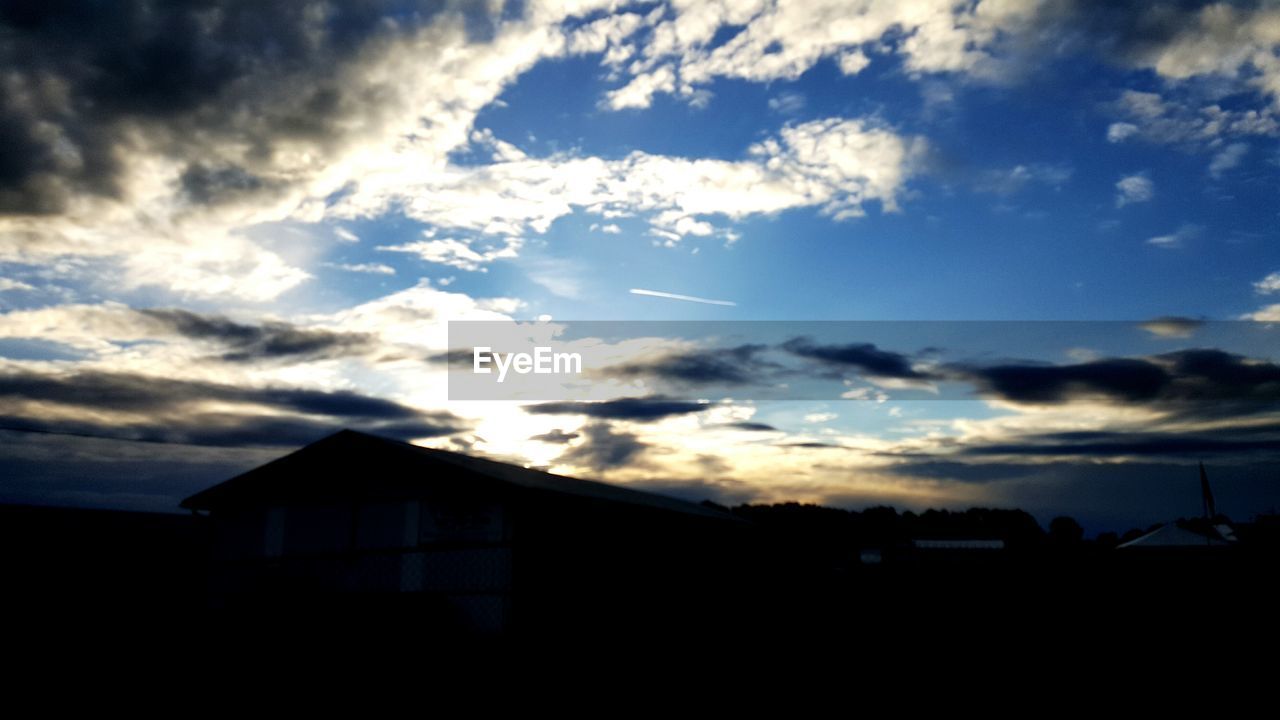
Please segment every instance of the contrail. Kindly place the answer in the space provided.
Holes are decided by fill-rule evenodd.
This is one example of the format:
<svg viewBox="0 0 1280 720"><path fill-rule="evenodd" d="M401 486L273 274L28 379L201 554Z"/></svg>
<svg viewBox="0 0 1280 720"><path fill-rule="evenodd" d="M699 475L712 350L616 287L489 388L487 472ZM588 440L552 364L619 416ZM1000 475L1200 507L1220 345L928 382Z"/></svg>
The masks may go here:
<svg viewBox="0 0 1280 720"><path fill-rule="evenodd" d="M724 306L736 306L736 302L702 298L698 297L644 289L632 288L629 293L636 295L642 295L684 301L705 304Z"/></svg>

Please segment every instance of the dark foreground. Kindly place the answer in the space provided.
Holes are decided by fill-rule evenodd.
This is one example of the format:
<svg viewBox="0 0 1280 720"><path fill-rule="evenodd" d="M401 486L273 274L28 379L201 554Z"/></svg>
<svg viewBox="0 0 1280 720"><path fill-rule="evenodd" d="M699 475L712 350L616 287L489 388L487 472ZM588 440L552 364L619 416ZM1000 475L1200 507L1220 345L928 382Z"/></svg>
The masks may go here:
<svg viewBox="0 0 1280 720"><path fill-rule="evenodd" d="M9 649L27 647L38 656L113 652L123 646L157 648L163 657L214 663L225 655L243 663L274 663L286 658L351 662L430 648L431 656L509 658L560 654L595 658L661 655L674 663L714 654L741 664L831 656L916 671L992 662L1104 662L1215 663L1239 653L1272 655L1277 635L1277 555L1267 546L1134 553L1091 547L886 553L877 564L863 564L856 553L805 552L804 548L750 535L725 566L674 570L630 565L626 572L609 571L609 557L597 556L574 572L522 581L541 585L511 607L516 621L502 634L477 634L458 627L430 594L275 595L218 603L210 601L209 530L203 517L5 506L0 512L0 553L4 582L3 608Z"/></svg>

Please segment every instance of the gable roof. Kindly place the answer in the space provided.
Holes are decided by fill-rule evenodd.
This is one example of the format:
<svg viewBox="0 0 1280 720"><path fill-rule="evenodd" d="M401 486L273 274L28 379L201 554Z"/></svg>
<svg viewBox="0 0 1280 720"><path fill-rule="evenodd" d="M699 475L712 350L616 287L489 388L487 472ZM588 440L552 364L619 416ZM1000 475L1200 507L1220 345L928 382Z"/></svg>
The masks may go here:
<svg viewBox="0 0 1280 720"><path fill-rule="evenodd" d="M1123 544L1117 546L1117 548L1152 548L1225 547L1230 544L1222 539L1198 533L1174 523L1168 523L1148 533Z"/></svg>
<svg viewBox="0 0 1280 720"><path fill-rule="evenodd" d="M350 499L353 495L375 497L384 492L406 492L444 482L446 488L458 488L460 482L489 489L515 489L638 506L716 519L738 521L736 517L715 509L661 495L598 482L562 476L464 454L424 447L345 429L266 464L184 499L179 505L184 509L202 510L281 503L302 498Z"/></svg>

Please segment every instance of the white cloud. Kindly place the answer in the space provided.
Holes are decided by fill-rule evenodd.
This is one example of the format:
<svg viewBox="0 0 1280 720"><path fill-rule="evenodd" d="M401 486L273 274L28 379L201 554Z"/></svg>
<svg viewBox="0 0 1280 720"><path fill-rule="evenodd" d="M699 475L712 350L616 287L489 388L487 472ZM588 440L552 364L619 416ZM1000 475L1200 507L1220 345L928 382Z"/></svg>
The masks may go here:
<svg viewBox="0 0 1280 720"><path fill-rule="evenodd" d="M918 169L925 148L923 139L903 136L875 121L832 118L784 127L778 135L749 147L743 160L693 159L635 152L619 160L563 154L542 158L528 157L476 166L448 166L431 175L368 177L359 190L342 199L332 211L345 216L372 215L393 204L411 218L439 227L496 236L546 232L555 220L580 210L606 218L645 215L656 232L674 240L689 235L719 234L731 241L730 231L715 228L707 216L724 216L731 220L812 206L838 220L859 216L868 202L878 202L886 211L895 211L904 185ZM447 244L417 243L397 249L460 259L471 266L484 262L465 244L455 241Z"/></svg>
<svg viewBox="0 0 1280 720"><path fill-rule="evenodd" d="M1252 313L1245 315L1244 319L1262 322L1280 322L1280 304L1273 304L1264 307Z"/></svg>
<svg viewBox="0 0 1280 720"><path fill-rule="evenodd" d="M1115 186L1118 192L1116 198L1116 206L1119 208L1129 204L1148 202L1154 198L1154 184L1145 174L1136 174L1124 177L1117 182Z"/></svg>
<svg viewBox="0 0 1280 720"><path fill-rule="evenodd" d="M336 227L333 232L334 235L339 241L349 243L356 243L360 242L360 238L351 231L341 227Z"/></svg>
<svg viewBox="0 0 1280 720"><path fill-rule="evenodd" d="M839 66L843 74L848 75L856 75L864 69L870 64L870 60L864 52L855 49L841 54L838 59Z"/></svg>
<svg viewBox="0 0 1280 720"><path fill-rule="evenodd" d="M760 82L796 78L825 58L833 59L845 75L856 75L871 63L866 50L890 50L900 55L909 73L963 73L975 78L998 79L1008 71L1010 65L1000 50L1003 42L1032 26L1041 3L998 0L964 3L940 0L906 3L893 0L867 0L853 4L844 0L806 0L800 3L783 0L674 0L668 12L657 11L651 36L637 60L627 68L632 80L607 96L607 105L615 109L647 106L658 91L694 97L697 89L722 76ZM730 38L713 47L712 42L723 29L734 31Z"/></svg>
<svg viewBox="0 0 1280 720"><path fill-rule="evenodd" d="M1138 134L1140 130L1138 126L1127 122L1118 122L1110 124L1107 131L1107 140L1112 143L1117 143L1125 140Z"/></svg>
<svg viewBox="0 0 1280 720"><path fill-rule="evenodd" d="M325 266L354 273L375 274L393 275L397 273L394 268L388 265L379 263L345 264L343 263L326 263Z"/></svg>
<svg viewBox="0 0 1280 720"><path fill-rule="evenodd" d="M1187 241L1193 238L1199 234L1200 229L1197 225L1185 224L1173 233L1165 235L1149 238L1146 243L1153 246L1167 249L1171 249L1180 247Z"/></svg>
<svg viewBox="0 0 1280 720"><path fill-rule="evenodd" d="M472 243L450 238L432 239L391 246L378 246L376 250L414 254L425 261L449 266L468 271L484 271L486 265L496 260L516 257L524 241L519 237L508 237L504 243L487 249L477 250Z"/></svg>
<svg viewBox="0 0 1280 720"><path fill-rule="evenodd" d="M1010 195L1018 192L1032 184L1040 184L1056 188L1069 181L1073 173L1070 167L1058 164L1033 163L1022 164L1006 169L991 170L984 173L979 183L979 189L1003 195Z"/></svg>
<svg viewBox="0 0 1280 720"><path fill-rule="evenodd" d="M670 66L663 66L633 78L627 85L607 93L604 105L613 110L648 108L654 95L661 92L669 93L674 92L676 85L675 73Z"/></svg>
<svg viewBox="0 0 1280 720"><path fill-rule="evenodd" d="M1131 138L1159 144L1174 144L1203 149L1215 147L1225 138L1280 135L1280 124L1274 108L1225 109L1215 103L1197 107L1188 100L1169 100L1156 93L1126 90L1110 106L1112 111L1124 117L1126 121L1109 125L1107 137L1110 142L1121 142Z"/></svg>
<svg viewBox="0 0 1280 720"><path fill-rule="evenodd" d="M625 40L644 24L645 17L636 13L622 13L601 18L576 29L568 36L567 49L572 54L604 53L612 48L606 58L607 64L617 64L625 60L634 52L634 48L624 45Z"/></svg>
<svg viewBox="0 0 1280 720"><path fill-rule="evenodd" d="M784 92L768 100L768 105L771 110L787 115L795 114L804 109L807 101L803 94L796 92Z"/></svg>
<svg viewBox="0 0 1280 720"><path fill-rule="evenodd" d="M27 283L8 278L0 277L0 292L13 291L31 291L35 289L33 286Z"/></svg>
<svg viewBox="0 0 1280 720"><path fill-rule="evenodd" d="M1261 294L1270 294L1280 292L1280 270L1270 274L1258 282L1254 283L1254 287L1257 292Z"/></svg>
<svg viewBox="0 0 1280 720"><path fill-rule="evenodd" d="M1214 156L1209 165L1208 171L1211 176L1216 179L1220 178L1225 172L1238 166L1248 150L1248 145L1244 143L1234 143L1229 145Z"/></svg>

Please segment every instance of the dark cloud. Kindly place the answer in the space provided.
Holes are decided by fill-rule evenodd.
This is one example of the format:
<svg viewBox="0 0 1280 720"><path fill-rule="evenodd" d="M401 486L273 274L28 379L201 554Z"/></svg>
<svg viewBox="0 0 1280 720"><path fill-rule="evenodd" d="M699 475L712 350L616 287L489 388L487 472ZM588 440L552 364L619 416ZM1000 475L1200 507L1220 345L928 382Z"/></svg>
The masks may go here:
<svg viewBox="0 0 1280 720"><path fill-rule="evenodd" d="M872 343L858 343L839 345L818 345L808 338L794 338L781 345L782 349L797 356L817 361L836 369L855 369L866 376L912 380L928 380L933 376L913 369L910 357L899 353L880 349Z"/></svg>
<svg viewBox="0 0 1280 720"><path fill-rule="evenodd" d="M744 421L740 422L728 423L724 427L748 431L769 432L779 431L776 427L765 423L755 422Z"/></svg>
<svg viewBox="0 0 1280 720"><path fill-rule="evenodd" d="M760 500L765 493L761 488L730 477L717 477L715 478L653 478L628 482L626 486L638 489L661 494L695 503L710 501L729 507Z"/></svg>
<svg viewBox="0 0 1280 720"><path fill-rule="evenodd" d="M1080 400L1102 399L1121 404L1139 403L1195 415L1227 415L1272 410L1280 400L1280 366L1215 349L1191 349L1142 358L1116 358L1069 365L1005 364L982 367L951 366L949 370L958 378L975 383L982 394L1018 403L1035 404L1060 404Z"/></svg>
<svg viewBox="0 0 1280 720"><path fill-rule="evenodd" d="M938 460L924 460L891 465L881 471L893 475L970 483L981 483L1033 476L1037 471L1033 465L991 462L972 462L968 463Z"/></svg>
<svg viewBox="0 0 1280 720"><path fill-rule="evenodd" d="M586 467L594 471L601 472L628 465L634 465L650 446L639 439L637 435L622 431L615 431L605 422L594 422L583 428L583 442L567 449L557 458L557 462L582 467Z"/></svg>
<svg viewBox="0 0 1280 720"><path fill-rule="evenodd" d="M762 359L758 356L768 348L764 344L744 344L733 348L718 348L672 353L651 360L635 362L607 368L602 372L607 376L627 378L638 377L649 377L684 385L726 384L737 385L758 382L771 373L781 369L780 365Z"/></svg>
<svg viewBox="0 0 1280 720"><path fill-rule="evenodd" d="M201 164L195 164L188 167L178 180L188 200L198 204L213 204L249 195L262 190L268 184L263 179L252 174L242 168L234 166L211 167Z"/></svg>
<svg viewBox="0 0 1280 720"><path fill-rule="evenodd" d="M599 402L584 402L572 401L550 402L527 406L523 408L528 413L542 415L584 415L592 418L644 422L656 421L667 417L701 412L711 408L712 404L678 400L657 396L652 397L624 398Z"/></svg>
<svg viewBox="0 0 1280 720"><path fill-rule="evenodd" d="M532 436L528 439L553 444L567 444L581 435L578 433L567 433L560 429L554 429L549 432Z"/></svg>
<svg viewBox="0 0 1280 720"><path fill-rule="evenodd" d="M1008 364L969 369L966 374L968 379L976 383L983 394L1019 403L1059 403L1088 396L1099 395L1126 402L1147 401L1156 398L1168 385L1170 378L1164 369L1147 360L1105 359L1080 364L1064 365Z"/></svg>
<svg viewBox="0 0 1280 720"><path fill-rule="evenodd" d="M183 442L212 445L302 445L346 426L402 439L446 435L465 429L467 423L448 412L425 412L388 400L346 391L330 392L297 388L248 388L205 382L166 379L124 373L88 372L54 376L22 371L0 374L0 400L7 409L25 405L24 410L9 409L0 416L0 425L34 431L97 435L163 442ZM201 406L212 401L244 409L210 411Z"/></svg>
<svg viewBox="0 0 1280 720"><path fill-rule="evenodd" d="M987 455L1080 456L1102 457L1155 456L1174 458L1199 458L1209 456L1241 456L1280 451L1280 427L1271 426L1271 437L1260 437L1254 432L1243 432L1237 428L1208 432L1115 432L1097 431L1036 434L1020 437L1014 442L986 444L966 449L964 453L972 456Z"/></svg>
<svg viewBox="0 0 1280 720"><path fill-rule="evenodd" d="M369 334L302 328L286 322L271 321L258 325L241 324L220 316L204 315L180 309L144 309L137 312L164 325L169 330L179 335L196 340L215 342L229 348L220 358L232 362L249 362L286 359L290 360L331 358L363 354L372 351L377 345L375 338Z"/></svg>
<svg viewBox="0 0 1280 720"><path fill-rule="evenodd" d="M452 349L445 352L432 355L427 358L428 362L443 364L451 368L464 368L469 370L474 367L475 349ZM482 352L479 356L489 362L494 362L491 353Z"/></svg>
<svg viewBox="0 0 1280 720"><path fill-rule="evenodd" d="M301 328L291 323L267 322L260 325L250 325L234 322L219 315L202 315L186 310L138 310L139 313L165 325L173 332L195 340L216 342L229 348L220 358L234 364L265 360L316 360L365 354L379 345L371 334L328 331L314 328Z"/></svg>
<svg viewBox="0 0 1280 720"><path fill-rule="evenodd" d="M121 198L123 172L141 146L184 163L179 189L191 204L217 204L250 194L274 192L290 181L276 153L285 144L304 144L321 157L363 126L355 120L375 117L389 79L360 78L356 83L341 71L361 61L364 51L423 22L447 3L388 0L265 3L254 0L194 0L187 2L127 0L105 3L56 0L8 0L0 5L0 67L5 67L0 106L0 214L48 214L61 212L72 197L81 194Z"/></svg>
<svg viewBox="0 0 1280 720"><path fill-rule="evenodd" d="M1275 407L1274 403L1280 402L1280 366L1273 362L1257 360L1215 349L1193 349L1157 356L1157 361L1167 364L1174 381L1169 394L1174 401L1241 401Z"/></svg>
<svg viewBox="0 0 1280 720"><path fill-rule="evenodd" d="M1119 3L1108 0L1057 0L1044 4L1039 12L1040 28L1034 35L1041 38L1050 33L1059 39L1059 50L1090 50L1113 62L1130 64L1143 61L1167 45L1177 36L1198 25L1198 16L1207 4L1202 0L1177 0L1155 3ZM1259 0L1236 0L1230 3L1238 9L1250 9L1260 6Z"/></svg>

